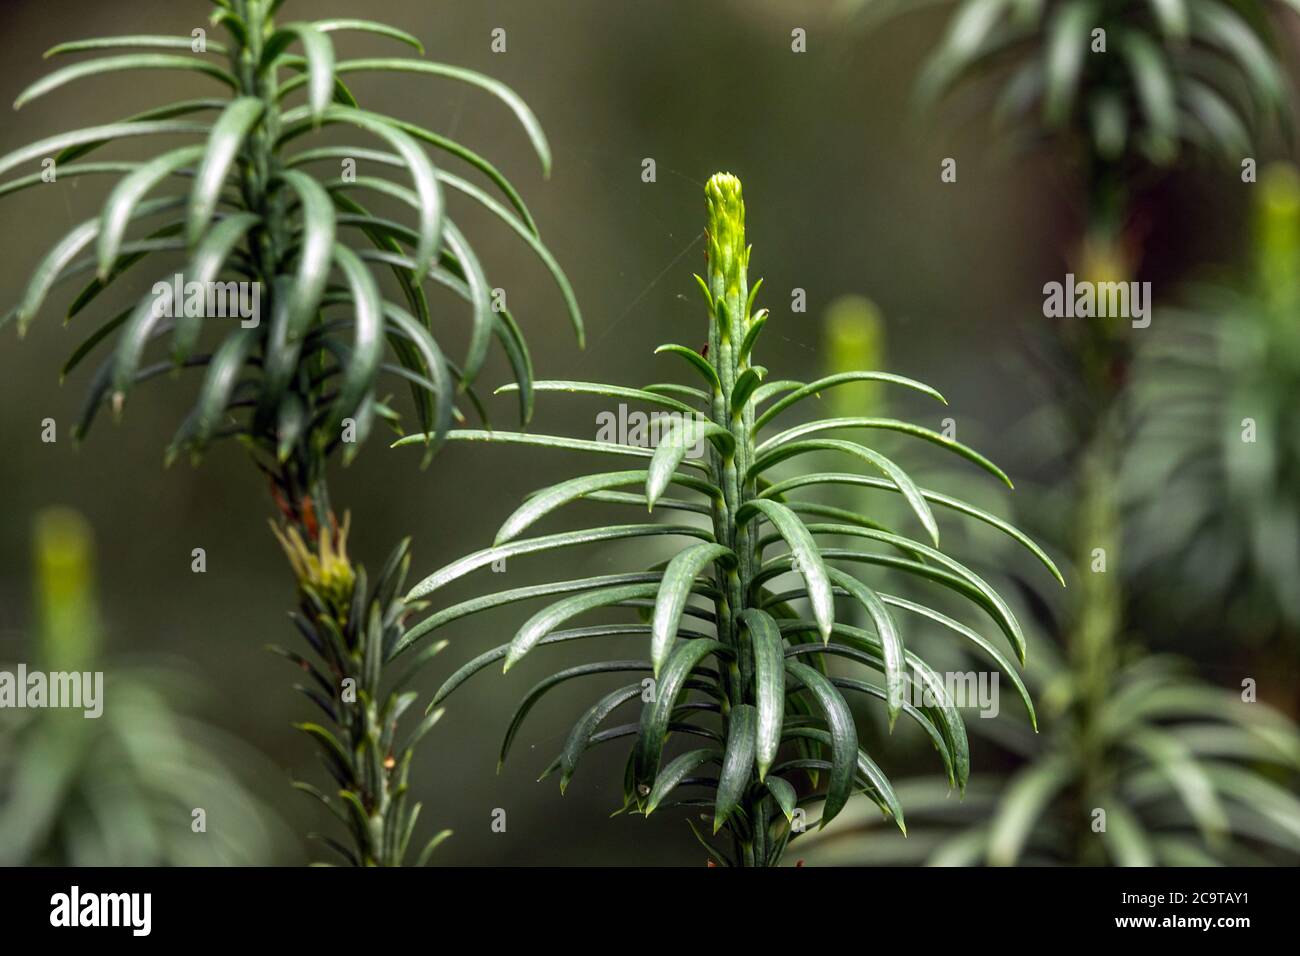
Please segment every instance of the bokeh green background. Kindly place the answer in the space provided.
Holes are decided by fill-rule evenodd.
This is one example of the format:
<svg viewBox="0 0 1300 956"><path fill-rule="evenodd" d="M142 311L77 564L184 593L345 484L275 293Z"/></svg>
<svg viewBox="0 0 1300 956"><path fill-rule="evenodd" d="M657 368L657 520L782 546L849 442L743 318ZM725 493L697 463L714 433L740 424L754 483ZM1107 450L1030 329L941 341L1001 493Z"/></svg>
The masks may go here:
<svg viewBox="0 0 1300 956"><path fill-rule="evenodd" d="M807 378L821 369L820 324L826 306L841 293L869 294L886 316L889 370L931 382L948 396L950 410L908 406L922 425L953 416L966 439L1011 469L1034 458L1014 424L1040 398L1013 358L1021 335L1041 321L1041 285L1067 271L1061 253L1080 226L1071 177L1048 154L998 161L982 124L961 125L959 112L919 133L909 121L908 94L919 63L942 21L921 13L864 36L847 28L828 2L769 0L355 2L288 0L287 17L362 15L390 22L424 39L429 57L489 72L522 92L545 126L556 160L548 182L508 112L472 89L435 81L358 78L352 86L363 105L445 131L493 159L521 190L576 290L588 324L588 347L578 353L550 279L513 236L467 207L462 224L526 330L539 375L641 384L677 374L651 351L662 341L703 342L706 327L691 274L702 265L702 183L715 169L733 170L745 183L754 274L766 277L763 301L773 312L760 359L784 377ZM283 784L292 776L320 777L308 743L288 726L310 707L290 690L294 671L262 647L296 640L284 615L293 598L289 575L269 530L267 491L235 445L213 450L199 467L162 468L162 452L197 381L158 382L134 395L119 426L104 415L80 449L70 439L87 371L60 386L56 372L80 336L64 327L56 304L20 343L8 328L0 342L0 662L26 659L31 621L29 554L33 513L52 503L80 509L97 533L107 646L121 659L170 657L205 679L213 693L187 704L265 753L282 775L262 787L300 832L317 808ZM426 804L422 823L456 830L437 858L447 864L698 863L690 833L672 816L606 818L620 802L621 764L613 753L589 757L563 800L553 780L536 784L581 704L563 694L540 707L503 772L496 774L496 749L514 703L560 654L467 684L424 746L412 784ZM417 575L484 545L525 491L575 473L569 458L510 448L448 447L425 472L412 449L389 450L378 431L356 463L335 477L335 502L352 510L355 554L374 568L400 536L412 535ZM1145 274L1160 300L1174 280L1236 261L1246 237L1244 189L1232 169L1172 175L1149 196ZM0 7L0 100L10 99L46 69L40 53L60 40L133 32L186 34L205 23L208 6L195 0L6 0ZM162 101L201 94L203 79L159 74L106 76L64 90L0 121L0 154L57 131L119 118ZM85 180L29 190L0 205L0 294L7 309L39 255L72 225L94 214L108 182ZM428 692L451 667L512 634L510 611L448 629L451 645L421 679ZM594 438L597 403L540 395L535 428ZM583 575L617 559L571 554L507 568L510 584ZM905 747L887 747L879 759L887 770L931 768ZM337 43L346 53L392 52L382 40L341 34ZM1230 648L1195 649L1209 674L1233 658ZM502 397L492 403L497 423L511 424L514 408ZM958 158L957 183L940 183L940 161ZM808 53L790 52L794 27L808 31ZM791 313L791 289L807 290L808 311ZM507 30L507 53L490 51L491 30ZM207 574L189 570L195 547L207 550ZM58 442L41 443L41 422L58 421ZM507 811L507 832L491 831L493 808ZM657 182L641 181L644 158L657 161ZM464 312L447 310L444 327L464 326ZM498 364L484 372L485 384L507 378ZM1177 648L1178 634L1147 636ZM117 293L141 292L142 275Z"/></svg>

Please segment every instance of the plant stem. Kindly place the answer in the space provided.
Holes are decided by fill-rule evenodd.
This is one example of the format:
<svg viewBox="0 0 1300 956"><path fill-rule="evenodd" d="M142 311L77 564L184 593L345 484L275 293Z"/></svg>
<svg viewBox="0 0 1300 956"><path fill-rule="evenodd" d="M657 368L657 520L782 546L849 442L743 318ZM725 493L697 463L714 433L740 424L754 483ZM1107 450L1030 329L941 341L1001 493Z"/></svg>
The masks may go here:
<svg viewBox="0 0 1300 956"><path fill-rule="evenodd" d="M386 689L385 659L404 633L405 617L412 608L401 595L409 563L408 542L403 542L390 557L373 588L368 590L365 569L353 566L346 552L348 520L317 528L315 538L304 538L305 527L291 524L276 532L298 578L300 602L293 619L317 656L316 665L298 655L280 651L312 677L316 687L297 687L329 718L333 731L316 724L295 725L317 741L323 762L338 786L337 804L315 788L301 783L296 786L323 801L349 829L354 843L350 849L325 836L320 839L357 866L401 866L420 806L406 810L409 768L414 745L441 715L439 711L427 716L400 749L395 742L398 719L418 695L401 690L405 677Z"/></svg>
<svg viewBox="0 0 1300 956"><path fill-rule="evenodd" d="M1118 500L1118 467L1120 448L1120 396L1128 362L1129 345L1124 327L1090 321L1082 329L1079 343L1081 412L1077 425L1076 499L1072 527L1079 580L1072 631L1068 638L1068 651L1080 696L1073 704L1081 750L1081 770L1075 800L1075 851L1078 862L1100 862L1104 859L1090 826L1092 811L1109 788L1109 771L1100 724L1103 709L1111 693L1113 677L1119 661L1124 597L1121 576L1122 529ZM1127 281L1132 273L1122 245L1125 198L1109 176L1101 175L1094 184L1090 222L1084 254L1084 278L1093 281Z"/></svg>
<svg viewBox="0 0 1300 956"><path fill-rule="evenodd" d="M752 317L748 314L750 289L747 274L749 251L745 241L745 211L739 183L733 179L717 182L716 176L706 191L708 206L708 287L714 306L708 346L709 359L721 384L713 396L712 421L728 429L734 442L734 452L726 455L710 447L714 466L722 476L723 499L714 506L714 539L732 549L738 558L736 568L718 572L717 585L722 596L716 604L719 640L733 649L736 655L727 675L729 705L756 703L753 651L740 632L739 613L749 606L758 557L751 524L739 524L735 518L741 507L756 495L755 482L746 478L754 457L751 433L754 417L752 402L747 402L733 415L730 401L739 379L752 366L741 350ZM740 819L729 820L735 859L745 866L766 866L777 861L771 859L768 829L770 803L756 773L751 773L751 781L739 810ZM730 718L724 708L723 721Z"/></svg>
<svg viewBox="0 0 1300 956"><path fill-rule="evenodd" d="M296 785L321 799L350 830L354 844L349 848L326 836L321 839L354 865L401 865L419 806L407 813L405 803L411 744L399 755L393 750L397 719L416 696L383 691L385 654L400 636L407 607L398 592L409 561L405 542L396 550L372 592L367 590L365 570L352 565L346 552L347 520L340 524L333 510L324 470L329 449L318 447L310 437L300 437L289 447L281 448L273 407L256 413L251 446L259 466L269 476L282 523L275 530L296 574L300 604L294 619L319 659L315 663L281 650L313 678L314 687L299 687L329 718L333 731L316 724L297 725L317 741L323 761L339 787L336 801L306 784ZM280 166L275 151L281 123L275 71L261 69L264 42L272 27L267 0L236 0L236 10L248 26L246 42L232 48L230 60L240 96L257 98L264 105L260 121L249 136L239 164L239 186L245 206L261 219L248 235L248 250L266 314L276 314L276 278L288 270L291 245L281 233L286 201L284 191L272 188ZM257 450L266 451L275 463L267 465L258 460ZM416 730L419 737L436 719L436 713ZM262 344L264 368L268 362L269 339ZM307 407L303 412L310 422L317 409Z"/></svg>

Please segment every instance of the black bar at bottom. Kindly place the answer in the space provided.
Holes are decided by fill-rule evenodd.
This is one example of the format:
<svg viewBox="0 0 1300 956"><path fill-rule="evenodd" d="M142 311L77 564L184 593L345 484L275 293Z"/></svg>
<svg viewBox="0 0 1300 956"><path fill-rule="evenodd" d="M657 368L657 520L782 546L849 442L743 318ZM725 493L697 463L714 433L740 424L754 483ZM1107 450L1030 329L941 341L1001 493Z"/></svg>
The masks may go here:
<svg viewBox="0 0 1300 956"><path fill-rule="evenodd" d="M131 944L139 940L211 943L287 940L366 948L365 939L472 939L479 934L494 946L514 934L530 942L579 934L586 942L600 946L601 926L608 927L607 944L621 947L634 926L713 929L730 921L746 933L812 932L822 942L901 938L977 942L1113 938L1184 939L1192 934L1221 945L1257 930L1278 934L1295 923L1294 891L1286 871L1227 869L1027 869L987 870L791 868L746 876L710 869L644 870L434 869L397 871L325 869L49 869L0 869L0 921L7 944L33 936L97 938Z"/></svg>

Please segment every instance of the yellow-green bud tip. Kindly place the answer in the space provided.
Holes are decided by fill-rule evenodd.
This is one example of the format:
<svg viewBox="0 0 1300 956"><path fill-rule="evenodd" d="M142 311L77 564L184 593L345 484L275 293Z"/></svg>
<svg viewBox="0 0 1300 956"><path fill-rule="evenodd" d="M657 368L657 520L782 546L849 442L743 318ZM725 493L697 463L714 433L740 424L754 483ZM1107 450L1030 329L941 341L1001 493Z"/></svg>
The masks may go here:
<svg viewBox="0 0 1300 956"><path fill-rule="evenodd" d="M716 242L724 242L739 257L744 251L744 206L741 183L738 178L729 173L717 173L710 178L705 188L708 211L708 226L710 235Z"/></svg>
<svg viewBox="0 0 1300 956"><path fill-rule="evenodd" d="M706 193L711 209L718 208L738 208L743 218L742 186L739 179L731 173L719 172L710 177L705 187Z"/></svg>
<svg viewBox="0 0 1300 956"><path fill-rule="evenodd" d="M712 270L725 277L728 289L734 284L746 259L745 218L741 184L738 178L729 173L717 173L710 178L705 188L708 211L708 228L709 256Z"/></svg>

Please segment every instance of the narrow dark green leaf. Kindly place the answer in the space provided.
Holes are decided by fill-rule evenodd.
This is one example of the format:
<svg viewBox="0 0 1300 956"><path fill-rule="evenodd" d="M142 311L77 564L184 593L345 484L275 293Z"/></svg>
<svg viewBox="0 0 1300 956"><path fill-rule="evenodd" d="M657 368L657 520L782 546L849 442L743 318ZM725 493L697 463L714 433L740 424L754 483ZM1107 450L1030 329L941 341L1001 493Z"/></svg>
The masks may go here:
<svg viewBox="0 0 1300 956"><path fill-rule="evenodd" d="M1137 30L1126 30L1115 40L1119 51L1127 62L1134 79L1133 87L1149 127L1149 133L1158 149L1170 159L1175 151L1179 125L1177 97L1167 61L1158 45Z"/></svg>
<svg viewBox="0 0 1300 956"><path fill-rule="evenodd" d="M905 652L901 635L887 607L878 594L863 582L851 575L831 566L826 572L832 582L844 588L867 612L880 639L884 657L884 671L886 682L889 727L891 732L903 704L907 683L904 667Z"/></svg>
<svg viewBox="0 0 1300 956"><path fill-rule="evenodd" d="M735 418L739 418L743 414L751 396L762 380L762 374L757 368L748 368L740 375L732 391L730 403L730 413Z"/></svg>
<svg viewBox="0 0 1300 956"><path fill-rule="evenodd" d="M940 393L929 386L909 378L884 372L855 371L830 375L808 384L799 386L792 392L770 406L755 420L754 429L755 433L783 411L808 396L819 396L822 391L835 387L856 382L886 382L910 388L928 395L945 404L946 400Z"/></svg>
<svg viewBox="0 0 1300 956"><path fill-rule="evenodd" d="M255 342L254 330L240 328L230 335L221 343L208 366L206 375L195 406L193 443L197 447L202 448L212 436L228 406L242 370Z"/></svg>
<svg viewBox="0 0 1300 956"><path fill-rule="evenodd" d="M14 102L14 109L19 109L29 102L78 79L116 71L168 69L201 72L218 80L233 90L238 86L235 77L226 70L210 61L191 56L181 56L169 54L131 54L118 56L101 57L76 63L49 74L25 89Z"/></svg>
<svg viewBox="0 0 1300 956"><path fill-rule="evenodd" d="M67 180L90 175L121 174L129 174L139 169L142 164L130 162L101 162L97 163L69 163L57 166L57 174L60 180ZM0 197L41 185L47 185L47 171L41 171L0 185Z"/></svg>
<svg viewBox="0 0 1300 956"><path fill-rule="evenodd" d="M842 534L854 537L862 537L917 550L928 560L943 567L969 585L983 597L990 612L1006 634L1022 663L1025 655L1025 640L1023 632L1011 609L996 591L964 565L936 550L911 540L886 532L852 526L815 524L807 526L811 534Z"/></svg>
<svg viewBox="0 0 1300 956"><path fill-rule="evenodd" d="M589 745L596 729L613 710L630 700L641 695L643 687L638 683L615 690L603 697L589 709L572 729L566 741L560 757L561 773L560 790L563 795L576 770L578 762Z"/></svg>
<svg viewBox="0 0 1300 956"><path fill-rule="evenodd" d="M164 301L152 292L141 298L133 310L114 352L113 391L113 403L118 409L135 380L145 348L165 314ZM166 290L166 298L171 296L172 283L164 280L158 284ZM173 307L179 310L183 309L183 303L176 303Z"/></svg>
<svg viewBox="0 0 1300 956"><path fill-rule="evenodd" d="M405 597L409 601L423 597L465 575L499 560L583 544L648 536L669 535L682 535L709 540L712 534L702 529L683 525L634 524L603 527L515 541L476 552L451 563L415 585Z"/></svg>
<svg viewBox="0 0 1300 956"><path fill-rule="evenodd" d="M711 762L720 762L723 754L715 748L704 748L687 752L673 759L659 772L645 804L644 814L648 817L678 785L700 767Z"/></svg>
<svg viewBox="0 0 1300 956"><path fill-rule="evenodd" d="M502 644L474 658L458 669L442 684L434 695L428 709L432 709L441 703L462 684L494 663L503 660L509 649L510 644ZM539 643L548 645L596 637L615 636L641 636L650 633L647 625L599 625L554 632Z"/></svg>
<svg viewBox="0 0 1300 956"><path fill-rule="evenodd" d="M576 394L588 394L633 401L640 401L656 405L691 416L698 415L698 410L677 400L640 389L605 384L573 381L539 381L534 383L534 389L539 392L564 392ZM508 384L496 389L497 394L511 392L517 390L518 386L514 384Z"/></svg>
<svg viewBox="0 0 1300 956"><path fill-rule="evenodd" d="M714 392L720 390L721 386L716 373L707 360L694 350L684 346L673 344L668 344L657 347L654 354L666 353L679 355L698 372Z"/></svg>
<svg viewBox="0 0 1300 956"><path fill-rule="evenodd" d="M920 438L945 448L974 463L1000 479L1009 487L1013 487L1011 480L1003 471L986 458L963 444L930 429L893 419L866 417L850 417L824 420L798 425L778 434L760 444L756 450L758 456L803 437L823 431L856 428L882 429L894 431Z"/></svg>
<svg viewBox="0 0 1300 956"><path fill-rule="evenodd" d="M788 674L804 685L813 694L825 716L831 737L831 769L821 823L823 828L842 810L851 794L858 749L857 736L851 713L845 701L831 682L815 669L795 661L788 661L786 665Z"/></svg>
<svg viewBox="0 0 1300 956"><path fill-rule="evenodd" d="M515 588L480 596L440 609L406 631L390 653L390 657L394 657L411 644L445 625L482 611L533 599L621 585L658 583L662 576L659 572L633 572L635 573L601 575L579 579Z"/></svg>
<svg viewBox="0 0 1300 956"><path fill-rule="evenodd" d="M746 332L738 353L738 361L743 362L748 361L755 345L769 317L768 310L764 309L754 316ZM751 292L751 298L763 281L760 279Z"/></svg>
<svg viewBox="0 0 1300 956"><path fill-rule="evenodd" d="M328 124L343 123L358 127L387 142L401 157L412 178L419 200L421 213L418 244L414 254L416 275L424 275L436 260L443 230L447 224L444 220L444 201L434 166L427 155L403 126L381 115L350 107L332 105L319 117L319 122ZM296 111L289 111L281 119L290 129L297 115ZM281 139L281 143L291 134L288 129Z"/></svg>
<svg viewBox="0 0 1300 956"><path fill-rule="evenodd" d="M60 371L60 379L61 383L70 374L99 343L108 337L125 323L132 313L134 307L122 311L112 318L98 326L73 352L64 364Z"/></svg>
<svg viewBox="0 0 1300 956"><path fill-rule="evenodd" d="M512 214L483 190L458 176L438 171L439 180L476 200L521 237L548 270L564 299L571 323L577 337L579 349L585 346L585 332L579 304L567 276L547 247L537 237L535 229Z"/></svg>
<svg viewBox="0 0 1300 956"><path fill-rule="evenodd" d="M16 312L19 336L23 335L39 311L52 288L64 273L72 271L71 266L76 257L92 243L98 234L99 222L97 218L83 222L65 235L41 260L33 270ZM143 218L185 205L183 196L151 200L138 204L132 214L134 218Z"/></svg>
<svg viewBox="0 0 1300 956"><path fill-rule="evenodd" d="M448 433L449 440L514 444L642 458L653 458L654 451L643 447L624 445L601 441L493 430L458 429ZM392 445L398 447L422 443L426 437L418 434L403 437ZM681 464L701 470L707 470L707 465L687 459Z"/></svg>
<svg viewBox="0 0 1300 956"><path fill-rule="evenodd" d="M349 18L337 18L333 19L316 21L312 25L322 33L341 31L354 31L370 33L387 37L414 47L419 53L424 54L424 47L418 38L406 32L386 24L368 20Z"/></svg>
<svg viewBox="0 0 1300 956"><path fill-rule="evenodd" d="M180 49L192 52L195 38L190 36L127 35L63 42L49 49L43 55L46 59L60 55L106 49L135 48ZM224 56L227 52L225 45L215 41L205 40L206 52Z"/></svg>
<svg viewBox="0 0 1300 956"><path fill-rule="evenodd" d="M1222 51L1235 61L1249 81L1248 90L1260 109L1280 105L1285 97L1285 87L1275 57L1241 14L1226 4L1198 2L1190 5L1192 38Z"/></svg>
<svg viewBox="0 0 1300 956"><path fill-rule="evenodd" d="M707 439L727 458L734 452L735 440L728 430L713 422L690 417L675 419L661 438L652 455L646 483L646 493L649 509L653 509L654 502L665 492L678 468L686 461L689 453Z"/></svg>
<svg viewBox="0 0 1300 956"><path fill-rule="evenodd" d="M346 277L355 306L353 323L354 337L351 359L347 364L336 405L335 426L339 425L344 417L356 414L364 399L374 386L383 352L383 307L377 284L370 272L356 255L348 247L336 242L334 246L334 260ZM355 443L349 450L355 450Z"/></svg>
<svg viewBox="0 0 1300 956"><path fill-rule="evenodd" d="M952 760L952 774L955 784L964 791L969 774L970 758L968 740L964 724L940 676L924 660L907 651L905 658L914 675L923 686L922 690L931 695L935 703L921 708L933 717L936 724L942 731ZM883 651L879 639L873 634L858 628L837 624L834 633L843 643L833 642L819 647L813 644L790 647L786 657L808 654L829 654L856 661L876 669L883 669ZM782 633L788 635L811 629L805 621L791 622L781 621ZM854 689L872 692L868 684ZM909 714L909 705L905 704L904 712Z"/></svg>
<svg viewBox="0 0 1300 956"><path fill-rule="evenodd" d="M674 649L661 671L656 685L654 701L642 711L640 732L635 747L635 776L640 785L649 788L657 778L662 751L671 717L679 696L692 672L710 654L731 656L729 649L718 641L707 639L696 639L683 642Z"/></svg>
<svg viewBox="0 0 1300 956"><path fill-rule="evenodd" d="M967 626L932 609L906 599L884 594L880 594L881 599L886 605L896 606L932 620L951 630L977 646L990 656L1012 683L1025 706L1033 728L1038 729L1036 713L1028 690L1013 663L989 641Z"/></svg>
<svg viewBox="0 0 1300 956"><path fill-rule="evenodd" d="M298 171L286 170L279 174L280 179L294 191L300 201L303 219L302 240L294 282L291 287L288 323L289 341L297 341L317 314L329 277L334 257L335 227L334 207L327 192L312 178Z"/></svg>
<svg viewBox="0 0 1300 956"><path fill-rule="evenodd" d="M782 777L775 775L767 776L764 782L768 790L776 800L788 822L792 822L794 813L797 806L797 794L794 787Z"/></svg>
<svg viewBox="0 0 1300 956"><path fill-rule="evenodd" d="M203 158L196 173L191 193L187 229L187 240L192 247L198 244L214 215L220 195L235 159L250 132L264 114L264 103L256 97L242 96L233 100L213 125Z"/></svg>
<svg viewBox="0 0 1300 956"><path fill-rule="evenodd" d="M828 640L834 623L834 602L832 588L817 545L803 522L787 506L765 499L754 499L742 506L736 514L737 524L744 524L758 513L769 520L789 546L799 572L804 579L815 618L824 640Z"/></svg>
<svg viewBox="0 0 1300 956"><path fill-rule="evenodd" d="M433 423L434 431L429 442L429 448L435 448L444 441L450 429L454 411L454 386L448 371L446 361L436 341L426 328L408 313L388 301L383 306L384 315L414 346L423 360L425 373L434 386L437 413Z"/></svg>
<svg viewBox="0 0 1300 956"><path fill-rule="evenodd" d="M441 709L431 709L397 750L398 754L404 755L412 752L414 748L441 718L445 712Z"/></svg>
<svg viewBox="0 0 1300 956"><path fill-rule="evenodd" d="M544 174L549 175L551 163L550 149L541 125L523 100L506 85L488 76L469 70L439 63L402 58L375 58L341 61L336 66L336 73L343 74L357 72L410 72L443 77L476 86L495 96L513 112L527 134L541 162ZM283 93L291 91L297 81L291 80L283 86Z"/></svg>
<svg viewBox="0 0 1300 956"><path fill-rule="evenodd" d="M0 175L25 163L42 160L71 147L118 140L127 137L151 135L209 133L209 128L202 124L173 121L152 122L125 122L81 129L56 135L11 152L0 158Z"/></svg>
<svg viewBox="0 0 1300 956"><path fill-rule="evenodd" d="M748 473L750 479L756 478L769 468L792 457L818 451L836 451L855 457L872 465L888 477L894 483L926 530L935 545L939 543L939 532L937 524L926 500L908 474L892 460L870 448L857 443L836 439L815 439L784 444L758 456Z"/></svg>
<svg viewBox="0 0 1300 956"><path fill-rule="evenodd" d="M740 804L750 781L755 759L757 718L755 708L751 705L742 703L734 706L727 718L726 746L715 801L713 828L715 834L721 829Z"/></svg>
<svg viewBox="0 0 1300 956"><path fill-rule="evenodd" d="M438 833L428 841L417 858L415 865L417 867L425 867L433 854L442 843L454 834L451 829L444 829Z"/></svg>
<svg viewBox="0 0 1300 956"><path fill-rule="evenodd" d="M707 406L711 400L705 392L695 388L675 383L656 383L644 387L643 391L656 394L671 395L679 395L697 403L699 407Z"/></svg>
<svg viewBox="0 0 1300 956"><path fill-rule="evenodd" d="M475 380L486 358L494 323L494 316L491 303L491 290L481 266L472 249L457 228L449 221L443 225L445 242L465 272L473 314L473 321L470 340L464 365L463 380L466 384Z"/></svg>
<svg viewBox="0 0 1300 956"><path fill-rule="evenodd" d="M309 101L314 116L318 121L332 102L335 80L335 61L333 44L315 24L295 22L283 25L267 41L268 49L281 48L292 39L297 39L301 44L308 65ZM284 86L299 82L296 78Z"/></svg>
<svg viewBox="0 0 1300 956"><path fill-rule="evenodd" d="M1046 553L1026 535L1021 532L1008 522L986 511L959 499L924 488L917 488L918 492L926 501L955 511L980 521L1002 532L1022 545L1034 555L1063 587L1066 583L1059 569ZM759 496L776 498L791 490L809 485L822 484L840 484L874 488L901 493L901 489L896 483L886 480L846 473L815 473L795 477L778 482L761 491Z"/></svg>
<svg viewBox="0 0 1300 956"><path fill-rule="evenodd" d="M760 781L764 780L778 753L784 723L785 693L785 670L784 645L778 625L769 614L756 608L748 608L740 613L740 619L749 631L754 665L755 698L757 719L756 736L756 762Z"/></svg>
<svg viewBox="0 0 1300 956"><path fill-rule="evenodd" d="M240 241L250 230L262 221L253 213L243 212L223 219L206 232L192 255L185 273L191 281L200 283L205 289L217 278ZM177 316L172 358L178 365L189 358L197 344L201 328L202 316L187 314L183 309Z"/></svg>
<svg viewBox="0 0 1300 956"><path fill-rule="evenodd" d="M949 787L958 787L956 758L947 737L927 714L905 700L903 708L904 715L913 720L929 739L942 759ZM834 677L831 682L838 688L866 694L883 702L887 699L884 689L873 684L850 678Z"/></svg>
<svg viewBox="0 0 1300 956"><path fill-rule="evenodd" d="M151 189L165 178L185 166L197 162L204 152L204 146L190 146L171 151L140 166L118 183L108 197L101 213L98 241L98 279L106 280L116 260L128 225L138 204Z"/></svg>
<svg viewBox="0 0 1300 956"><path fill-rule="evenodd" d="M688 547L675 556L667 566L657 590L652 623L651 658L657 678L671 649L687 601L696 586L696 579L708 566L716 562L726 568L735 569L737 561L735 553L728 547L716 543L704 542Z"/></svg>
<svg viewBox="0 0 1300 956"><path fill-rule="evenodd" d="M1045 56L1046 88L1044 98L1044 115L1049 124L1058 126L1067 120L1078 88L1085 58L1089 55L1088 46L1089 35L1097 17L1097 5L1089 0L1057 7L1047 28L1047 46Z"/></svg>
<svg viewBox="0 0 1300 956"><path fill-rule="evenodd" d="M644 483L649 475L648 470L632 470L584 476L559 483L534 494L509 517L497 533L494 544L502 544L512 540L543 517L570 502L607 489ZM673 482L711 496L720 496L720 491L706 482L675 474Z"/></svg>
<svg viewBox="0 0 1300 956"><path fill-rule="evenodd" d="M566 669L549 676L534 686L525 696L518 706L509 724L499 752L498 771L502 768L515 738L525 719L537 702L550 691L568 681L583 677L601 674L635 672L650 672L649 662L633 660L616 660L584 664Z"/></svg>
<svg viewBox="0 0 1300 956"><path fill-rule="evenodd" d="M651 597L657 593L659 586L657 582L616 586L577 594L560 600L535 614L520 628L512 641L505 660L503 671L508 671L542 639L567 621L589 611L620 604L634 599Z"/></svg>

